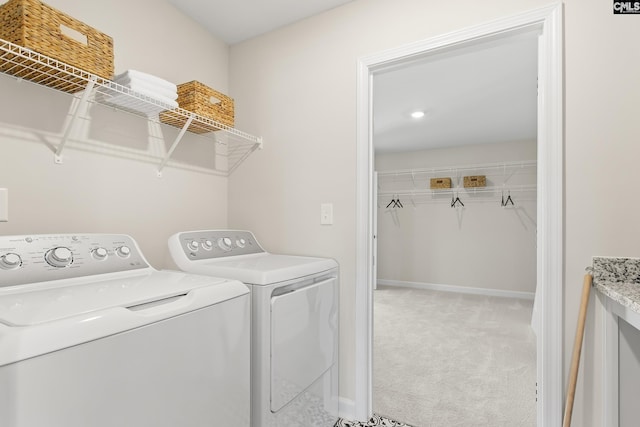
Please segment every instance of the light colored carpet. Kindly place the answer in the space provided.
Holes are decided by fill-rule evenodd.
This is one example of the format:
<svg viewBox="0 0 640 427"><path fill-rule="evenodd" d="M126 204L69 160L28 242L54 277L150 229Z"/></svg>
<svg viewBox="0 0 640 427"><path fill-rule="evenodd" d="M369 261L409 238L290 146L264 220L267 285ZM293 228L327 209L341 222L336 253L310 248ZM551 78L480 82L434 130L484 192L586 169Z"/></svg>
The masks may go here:
<svg viewBox="0 0 640 427"><path fill-rule="evenodd" d="M379 286L374 295L374 412L402 422L421 427L470 427L477 426L506 427L536 426L535 390L536 372L535 336L530 327L532 301L404 288Z"/></svg>

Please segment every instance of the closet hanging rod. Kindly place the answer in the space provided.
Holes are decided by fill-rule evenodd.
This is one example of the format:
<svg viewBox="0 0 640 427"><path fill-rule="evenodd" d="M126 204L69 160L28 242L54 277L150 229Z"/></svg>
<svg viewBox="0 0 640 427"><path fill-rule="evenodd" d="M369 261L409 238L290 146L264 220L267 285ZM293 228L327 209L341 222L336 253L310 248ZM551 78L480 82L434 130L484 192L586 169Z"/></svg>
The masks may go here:
<svg viewBox="0 0 640 427"><path fill-rule="evenodd" d="M502 186L480 187L473 187L467 188L461 187L455 188L433 189L428 189L404 191L390 190L378 191L378 196L409 196L432 195L458 193L464 193L468 195L472 195L478 193L499 193L504 192L531 192L537 190L537 185L515 185L513 186Z"/></svg>
<svg viewBox="0 0 640 427"><path fill-rule="evenodd" d="M533 160L534 161L521 161L505 162L485 164L479 164L452 166L435 168L418 168L383 171L378 171L378 177L405 175L428 174L432 175L437 174L454 173L484 170L493 170L527 168L532 168L537 166L537 161Z"/></svg>
<svg viewBox="0 0 640 427"><path fill-rule="evenodd" d="M450 197L434 199L432 198L421 198L416 196L414 199L408 199L412 207L416 207L417 205L436 204L451 204L452 199ZM489 204L500 207L500 198L490 198L486 197L481 199L474 199L464 198L461 194L460 198L464 203L465 205L470 206L474 205L478 203L485 204ZM514 200L514 206L518 206L521 202L535 202L536 198L524 197L526 198L520 197ZM385 209L385 203L378 207L384 209ZM393 206L386 209L395 209Z"/></svg>

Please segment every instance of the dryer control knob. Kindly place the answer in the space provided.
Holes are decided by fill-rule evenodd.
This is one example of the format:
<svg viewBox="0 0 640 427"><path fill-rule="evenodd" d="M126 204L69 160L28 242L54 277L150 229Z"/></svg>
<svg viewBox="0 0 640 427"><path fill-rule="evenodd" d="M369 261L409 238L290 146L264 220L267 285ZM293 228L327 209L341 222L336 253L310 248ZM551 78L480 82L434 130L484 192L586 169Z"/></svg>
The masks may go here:
<svg viewBox="0 0 640 427"><path fill-rule="evenodd" d="M6 270L11 270L16 269L21 267L22 263L22 259L18 254L12 253L8 253L0 256L0 268Z"/></svg>
<svg viewBox="0 0 640 427"><path fill-rule="evenodd" d="M121 246L116 249L116 254L122 258L127 258L130 256L131 252L130 248L127 246Z"/></svg>
<svg viewBox="0 0 640 427"><path fill-rule="evenodd" d="M213 243L211 240L207 240L202 243L203 250L204 249L208 251L212 249L213 247Z"/></svg>
<svg viewBox="0 0 640 427"><path fill-rule="evenodd" d="M69 248L65 247L55 247L47 252L45 255L45 259L48 264L54 267L59 268L63 268L68 266L73 263L73 253Z"/></svg>
<svg viewBox="0 0 640 427"><path fill-rule="evenodd" d="M244 248L246 245L246 240L244 238L240 238L236 240L236 245L240 248Z"/></svg>
<svg viewBox="0 0 640 427"><path fill-rule="evenodd" d="M194 251L194 252L198 250L200 245L199 242L192 240L187 243L187 246L189 250Z"/></svg>
<svg viewBox="0 0 640 427"><path fill-rule="evenodd" d="M107 250L102 247L100 247L93 250L92 253L93 258L97 260L104 260L107 258L108 254Z"/></svg>
<svg viewBox="0 0 640 427"><path fill-rule="evenodd" d="M232 242L230 238L229 237L225 237L223 238L219 238L218 241L218 245L222 250L226 251L230 251L232 248Z"/></svg>

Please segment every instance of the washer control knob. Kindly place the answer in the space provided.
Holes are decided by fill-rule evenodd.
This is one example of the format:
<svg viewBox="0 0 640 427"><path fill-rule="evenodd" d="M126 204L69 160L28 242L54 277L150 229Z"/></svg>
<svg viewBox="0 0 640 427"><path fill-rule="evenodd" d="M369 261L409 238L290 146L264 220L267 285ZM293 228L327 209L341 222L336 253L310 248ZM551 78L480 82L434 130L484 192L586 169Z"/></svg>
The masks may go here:
<svg viewBox="0 0 640 427"><path fill-rule="evenodd" d="M131 252L130 248L127 246L121 246L116 249L116 254L122 258L127 258L130 256Z"/></svg>
<svg viewBox="0 0 640 427"><path fill-rule="evenodd" d="M6 253L0 257L0 268L6 270L11 270L20 268L22 264L22 259L18 254L14 253Z"/></svg>
<svg viewBox="0 0 640 427"><path fill-rule="evenodd" d="M202 244L203 249L207 250L208 251L212 249L213 247L213 242L210 240L205 240Z"/></svg>
<svg viewBox="0 0 640 427"><path fill-rule="evenodd" d="M244 238L240 238L236 240L236 245L240 248L244 248L246 245L246 240Z"/></svg>
<svg viewBox="0 0 640 427"><path fill-rule="evenodd" d="M229 237L226 237L218 239L218 245L222 250L226 251L230 251L232 247L232 242L230 238Z"/></svg>
<svg viewBox="0 0 640 427"><path fill-rule="evenodd" d="M93 250L92 253L93 258L97 260L104 260L107 258L108 254L107 250L102 247L100 247Z"/></svg>
<svg viewBox="0 0 640 427"><path fill-rule="evenodd" d="M69 248L65 247L55 247L47 252L45 255L45 259L48 264L54 267L58 268L62 268L67 267L73 263L73 253Z"/></svg>
<svg viewBox="0 0 640 427"><path fill-rule="evenodd" d="M189 250L194 251L194 252L198 250L200 246L199 242L192 240L187 243L187 246Z"/></svg>

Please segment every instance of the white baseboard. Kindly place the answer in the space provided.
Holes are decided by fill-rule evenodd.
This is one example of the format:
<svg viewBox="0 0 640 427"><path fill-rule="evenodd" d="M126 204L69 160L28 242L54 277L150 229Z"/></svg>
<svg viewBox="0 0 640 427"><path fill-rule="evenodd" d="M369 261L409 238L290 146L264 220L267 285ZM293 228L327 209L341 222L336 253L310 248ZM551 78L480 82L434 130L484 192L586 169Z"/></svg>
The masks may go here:
<svg viewBox="0 0 640 427"><path fill-rule="evenodd" d="M339 417L351 421L357 421L355 415L355 401L353 400L342 397L339 397Z"/></svg>
<svg viewBox="0 0 640 427"><path fill-rule="evenodd" d="M405 287L421 289L470 294L523 299L534 300L534 292L527 292L503 290L461 286L451 285L437 284L417 282L377 279L377 284L386 286Z"/></svg>

